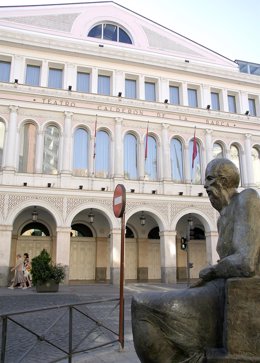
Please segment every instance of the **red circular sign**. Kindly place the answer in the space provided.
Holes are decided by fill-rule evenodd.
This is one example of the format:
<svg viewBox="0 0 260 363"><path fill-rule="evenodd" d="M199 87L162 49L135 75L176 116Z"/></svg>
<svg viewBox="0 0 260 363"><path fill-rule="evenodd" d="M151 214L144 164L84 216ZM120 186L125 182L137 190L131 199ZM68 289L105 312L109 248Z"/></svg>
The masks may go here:
<svg viewBox="0 0 260 363"><path fill-rule="evenodd" d="M124 185L120 184L118 184L115 189L114 193L113 202L113 209L114 213L117 218L121 218L122 217L125 210L126 200L126 191Z"/></svg>

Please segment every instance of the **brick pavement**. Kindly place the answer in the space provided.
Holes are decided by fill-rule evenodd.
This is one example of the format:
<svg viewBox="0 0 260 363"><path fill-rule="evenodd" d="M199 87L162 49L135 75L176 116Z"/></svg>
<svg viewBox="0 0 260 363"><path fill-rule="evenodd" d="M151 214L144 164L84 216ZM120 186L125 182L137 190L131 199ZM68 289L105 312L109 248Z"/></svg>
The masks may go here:
<svg viewBox="0 0 260 363"><path fill-rule="evenodd" d="M19 321L33 326L39 334L41 329L48 331L48 327L56 320L55 333L47 332L47 338L53 338L55 343L61 347L68 344L68 337L65 332L64 327L68 322L65 317L58 317L63 314L61 306L65 304L76 304L81 302L115 298L119 298L119 289L113 285L107 284L92 284L94 285L60 286L59 292L55 293L37 293L34 288L25 290L19 289L12 290L5 288L0 288L0 314L6 314L21 311L39 308L60 306L60 308L55 310L38 312L33 315L22 314ZM134 294L144 291L167 291L177 288L183 287L183 285L149 284L126 284L125 289L125 347L122 352L118 343L101 348L92 350L87 353L81 353L73 357L72 362L79 363L140 363L134 349L131 326L131 314L130 310L131 298ZM57 354L57 350L44 342L37 342L35 347L26 358L21 359L26 347L28 348L32 342L31 334L26 332L20 328L8 326L9 335L8 338L12 345L8 346L5 363L16 363L57 362L66 363L68 359L60 359L60 355ZM91 307L94 316L100 317L112 308L114 303L103 303L100 305L96 304ZM117 332L118 322L118 311L113 311L112 315L106 318L106 323ZM75 321L76 327L75 337L90 322L79 316ZM99 336L97 332L93 327L94 340L102 342L103 336L101 331Z"/></svg>

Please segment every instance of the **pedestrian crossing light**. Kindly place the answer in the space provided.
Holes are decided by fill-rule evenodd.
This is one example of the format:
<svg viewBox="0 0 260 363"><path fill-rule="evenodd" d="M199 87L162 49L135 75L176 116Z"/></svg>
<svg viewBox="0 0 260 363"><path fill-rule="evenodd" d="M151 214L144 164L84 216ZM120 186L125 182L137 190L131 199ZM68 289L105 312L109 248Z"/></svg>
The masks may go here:
<svg viewBox="0 0 260 363"><path fill-rule="evenodd" d="M186 238L182 237L181 240L181 248L182 250L186 250L187 248L187 242Z"/></svg>

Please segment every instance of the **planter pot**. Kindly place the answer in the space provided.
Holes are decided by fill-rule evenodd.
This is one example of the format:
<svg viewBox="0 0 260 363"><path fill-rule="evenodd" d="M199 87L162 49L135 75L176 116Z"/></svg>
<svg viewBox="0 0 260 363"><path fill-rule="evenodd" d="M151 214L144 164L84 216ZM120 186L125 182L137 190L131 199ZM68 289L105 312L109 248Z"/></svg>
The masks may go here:
<svg viewBox="0 0 260 363"><path fill-rule="evenodd" d="M36 291L39 292L57 292L59 289L59 284L57 283L53 280L50 280L46 282L41 284L37 284L36 287Z"/></svg>

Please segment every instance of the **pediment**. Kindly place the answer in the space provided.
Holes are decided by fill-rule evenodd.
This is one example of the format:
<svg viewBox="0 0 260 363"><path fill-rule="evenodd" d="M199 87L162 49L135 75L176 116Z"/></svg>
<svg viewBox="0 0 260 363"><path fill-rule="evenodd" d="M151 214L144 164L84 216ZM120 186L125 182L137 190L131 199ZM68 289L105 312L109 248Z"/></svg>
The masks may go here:
<svg viewBox="0 0 260 363"><path fill-rule="evenodd" d="M0 19L0 25L20 29L20 31L31 32L42 34L50 34L54 36L74 38L91 42L100 42L100 39L87 37L89 30L98 23L105 22L109 22L117 24L127 30L133 40L133 44L129 45L112 42L114 46L137 49L137 50L154 54L161 54L173 58L211 64L215 66L230 67L236 69L237 65L229 59L183 36L132 11L124 7L113 2L106 1L95 3L68 4L24 7L5 7L1 10Z"/></svg>

